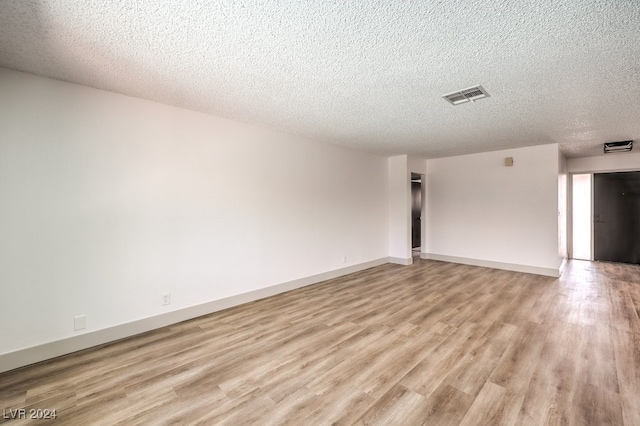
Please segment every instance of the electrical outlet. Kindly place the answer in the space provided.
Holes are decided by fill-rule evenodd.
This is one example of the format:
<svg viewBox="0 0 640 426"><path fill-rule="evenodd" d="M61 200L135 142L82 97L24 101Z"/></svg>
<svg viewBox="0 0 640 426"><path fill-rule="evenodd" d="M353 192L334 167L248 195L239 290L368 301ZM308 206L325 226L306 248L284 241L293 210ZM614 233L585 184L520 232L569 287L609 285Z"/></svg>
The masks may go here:
<svg viewBox="0 0 640 426"><path fill-rule="evenodd" d="M171 301L171 297L170 293L166 293L161 295L161 305L163 306L170 305Z"/></svg>
<svg viewBox="0 0 640 426"><path fill-rule="evenodd" d="M342 258L342 262L343 264L347 262L347 256L343 256Z"/></svg>
<svg viewBox="0 0 640 426"><path fill-rule="evenodd" d="M86 315L80 315L82 316L78 316L74 317L74 331L77 331L82 330L86 328L86 319L87 319Z"/></svg>

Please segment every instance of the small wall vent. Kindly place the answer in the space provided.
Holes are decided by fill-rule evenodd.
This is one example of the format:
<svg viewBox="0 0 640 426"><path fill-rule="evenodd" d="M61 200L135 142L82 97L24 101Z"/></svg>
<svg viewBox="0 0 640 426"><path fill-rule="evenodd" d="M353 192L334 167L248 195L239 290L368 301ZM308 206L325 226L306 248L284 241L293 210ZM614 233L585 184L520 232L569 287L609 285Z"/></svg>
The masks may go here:
<svg viewBox="0 0 640 426"><path fill-rule="evenodd" d="M479 85L472 87L444 95L443 94L443 98L453 105L456 105L488 97L490 96L482 86Z"/></svg>

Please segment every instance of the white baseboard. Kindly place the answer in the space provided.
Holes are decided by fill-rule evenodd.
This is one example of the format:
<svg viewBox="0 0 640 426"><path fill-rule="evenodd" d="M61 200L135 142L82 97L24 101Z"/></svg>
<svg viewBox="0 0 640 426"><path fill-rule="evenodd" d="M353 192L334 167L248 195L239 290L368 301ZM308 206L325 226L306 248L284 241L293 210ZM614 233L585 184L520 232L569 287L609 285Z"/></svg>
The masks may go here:
<svg viewBox="0 0 640 426"><path fill-rule="evenodd" d="M91 332L0 355L0 373L106 343L133 336L142 333L239 305L324 281L385 264L390 262L390 258L386 257L358 264L279 284L238 295L193 306Z"/></svg>
<svg viewBox="0 0 640 426"><path fill-rule="evenodd" d="M408 258L390 257L388 259L389 264L390 263L398 264L402 265L406 265L405 266L413 264L413 259L412 257Z"/></svg>
<svg viewBox="0 0 640 426"><path fill-rule="evenodd" d="M455 263L505 270L528 273L559 278L560 274L560 269L539 267L534 266L508 263L468 258L430 253L421 253L421 259L427 259Z"/></svg>
<svg viewBox="0 0 640 426"><path fill-rule="evenodd" d="M567 258L563 258L559 267L559 277L563 272L565 267L566 267L568 260Z"/></svg>

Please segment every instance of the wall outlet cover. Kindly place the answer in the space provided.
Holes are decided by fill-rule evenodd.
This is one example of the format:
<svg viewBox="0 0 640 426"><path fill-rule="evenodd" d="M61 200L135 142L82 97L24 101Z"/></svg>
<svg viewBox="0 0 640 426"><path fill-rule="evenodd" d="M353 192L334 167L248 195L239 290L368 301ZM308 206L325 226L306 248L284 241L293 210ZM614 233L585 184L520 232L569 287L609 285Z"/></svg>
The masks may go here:
<svg viewBox="0 0 640 426"><path fill-rule="evenodd" d="M74 331L77 331L82 330L86 328L86 322L87 318L86 315L80 315L82 316L78 316L74 317Z"/></svg>
<svg viewBox="0 0 640 426"><path fill-rule="evenodd" d="M170 293L166 293L161 295L161 305L163 306L170 305L171 301L171 297Z"/></svg>

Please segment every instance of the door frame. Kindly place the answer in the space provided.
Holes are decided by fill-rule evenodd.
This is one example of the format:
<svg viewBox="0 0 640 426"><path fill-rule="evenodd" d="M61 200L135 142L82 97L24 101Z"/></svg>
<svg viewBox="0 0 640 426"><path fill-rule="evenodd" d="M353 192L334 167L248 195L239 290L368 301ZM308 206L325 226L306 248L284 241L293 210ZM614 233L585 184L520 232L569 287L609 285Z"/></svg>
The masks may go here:
<svg viewBox="0 0 640 426"><path fill-rule="evenodd" d="M567 231L567 239L568 257L574 260L573 239L573 175L590 175L590 186L591 190L590 209L590 232L591 234L590 257L589 261L593 261L594 257L594 225L593 221L594 207L593 196L594 198L594 176L595 172L570 172L568 179L569 181L567 186L568 190L568 195L569 201L567 207L568 222ZM582 258L577 260L583 260Z"/></svg>
<svg viewBox="0 0 640 426"><path fill-rule="evenodd" d="M567 239L568 257L573 260L573 175L589 174L591 177L591 218L590 222L591 226L591 248L590 261L594 261L594 252L595 248L594 233L594 224L593 220L594 210L594 175L604 173L640 172L640 168L625 168L621 169L611 169L569 172L568 175L568 180L567 189L569 200L567 207L568 224L567 228ZM611 155L618 155L616 154L608 154Z"/></svg>

